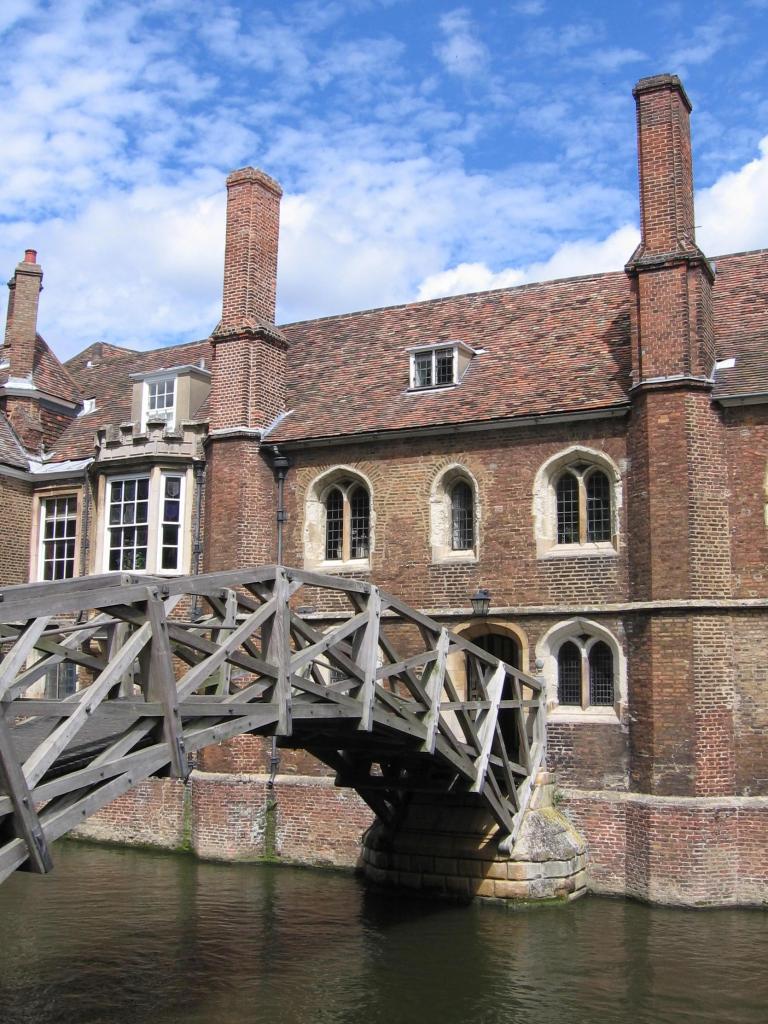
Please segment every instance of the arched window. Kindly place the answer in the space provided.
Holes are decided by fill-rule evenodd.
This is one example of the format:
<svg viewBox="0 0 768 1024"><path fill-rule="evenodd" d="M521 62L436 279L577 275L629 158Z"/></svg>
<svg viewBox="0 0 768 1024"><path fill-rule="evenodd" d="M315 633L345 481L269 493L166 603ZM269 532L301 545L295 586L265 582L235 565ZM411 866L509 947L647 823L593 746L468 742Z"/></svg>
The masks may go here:
<svg viewBox="0 0 768 1024"><path fill-rule="evenodd" d="M460 479L452 488L450 493L451 503L452 551L466 551L474 548L474 514L472 489L466 481Z"/></svg>
<svg viewBox="0 0 768 1024"><path fill-rule="evenodd" d="M603 471L587 464L580 463L566 467L555 482L557 530L557 544L579 544L608 542L612 541L612 506L610 481Z"/></svg>
<svg viewBox="0 0 768 1024"><path fill-rule="evenodd" d="M581 681L582 657L581 652L574 642L568 641L561 646L557 659L558 669L558 702L562 705L581 706Z"/></svg>
<svg viewBox="0 0 768 1024"><path fill-rule="evenodd" d="M353 481L341 481L327 492L324 503L325 515L325 559L329 561L343 561L368 558L370 549L370 500L367 488Z"/></svg>
<svg viewBox="0 0 768 1024"><path fill-rule="evenodd" d="M582 707L611 706L615 704L614 657L608 643L585 634L565 642L560 646L557 656L557 686L558 702L561 706Z"/></svg>
<svg viewBox="0 0 768 1024"><path fill-rule="evenodd" d="M433 562L458 562L475 561L478 556L478 523L480 514L476 481L464 466L454 464L443 469L433 481L430 498L430 538Z"/></svg>

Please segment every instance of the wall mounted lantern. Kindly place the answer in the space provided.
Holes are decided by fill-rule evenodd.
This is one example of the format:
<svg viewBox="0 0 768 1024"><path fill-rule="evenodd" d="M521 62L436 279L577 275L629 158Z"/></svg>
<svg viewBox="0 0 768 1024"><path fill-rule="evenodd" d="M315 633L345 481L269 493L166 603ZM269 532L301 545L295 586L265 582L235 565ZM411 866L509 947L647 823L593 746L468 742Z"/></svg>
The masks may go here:
<svg viewBox="0 0 768 1024"><path fill-rule="evenodd" d="M476 592L470 599L474 616L487 616L489 612L491 597L489 590L481 587Z"/></svg>

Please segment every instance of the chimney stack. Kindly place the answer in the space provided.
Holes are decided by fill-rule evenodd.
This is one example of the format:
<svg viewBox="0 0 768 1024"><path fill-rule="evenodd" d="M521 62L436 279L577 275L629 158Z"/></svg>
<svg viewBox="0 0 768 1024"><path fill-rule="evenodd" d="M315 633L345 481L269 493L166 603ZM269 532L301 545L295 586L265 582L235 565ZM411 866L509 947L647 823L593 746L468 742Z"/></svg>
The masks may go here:
<svg viewBox="0 0 768 1024"><path fill-rule="evenodd" d="M676 75L665 74L641 79L632 91L636 101L642 242L638 258L696 251L694 220L692 161L689 117L692 107L680 80Z"/></svg>
<svg viewBox="0 0 768 1024"><path fill-rule="evenodd" d="M710 380L715 358L711 287L714 279L713 270L695 242L693 184L690 121L691 104L677 75L665 74L641 79L632 91L636 101L641 224L641 241L626 268L632 282L633 302L632 328L633 376L635 385L686 378L705 386Z"/></svg>
<svg viewBox="0 0 768 1024"><path fill-rule="evenodd" d="M259 169L248 167L232 172L227 179L227 215L222 320L216 334L229 334L263 325L274 325L280 201L282 194L279 184Z"/></svg>
<svg viewBox="0 0 768 1024"><path fill-rule="evenodd" d="M16 379L31 380L33 371L36 344L39 297L42 287L43 269L36 263L37 253L32 249L26 249L23 261L17 265L13 279L7 284L10 290L5 337L6 354L10 363L9 376Z"/></svg>

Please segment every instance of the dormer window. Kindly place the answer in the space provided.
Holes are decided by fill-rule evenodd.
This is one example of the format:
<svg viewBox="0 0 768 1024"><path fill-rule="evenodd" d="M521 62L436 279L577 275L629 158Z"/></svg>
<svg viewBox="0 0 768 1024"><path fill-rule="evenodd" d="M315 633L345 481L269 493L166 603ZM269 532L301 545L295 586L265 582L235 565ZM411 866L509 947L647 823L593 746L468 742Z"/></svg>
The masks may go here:
<svg viewBox="0 0 768 1024"><path fill-rule="evenodd" d="M460 382L475 352L467 345L462 342L449 342L410 350L410 390L434 389L454 386Z"/></svg>
<svg viewBox="0 0 768 1024"><path fill-rule="evenodd" d="M207 398L210 390L210 372L197 365L185 364L171 367L160 367L150 371L131 374L134 383L133 388L131 418L133 423L139 423L142 430L146 430L148 422L157 421L165 422L166 429L172 430L194 417Z"/></svg>
<svg viewBox="0 0 768 1024"><path fill-rule="evenodd" d="M149 420L164 420L169 428L174 427L176 406L175 400L176 392L176 377L164 377L155 379L145 380L144 426Z"/></svg>

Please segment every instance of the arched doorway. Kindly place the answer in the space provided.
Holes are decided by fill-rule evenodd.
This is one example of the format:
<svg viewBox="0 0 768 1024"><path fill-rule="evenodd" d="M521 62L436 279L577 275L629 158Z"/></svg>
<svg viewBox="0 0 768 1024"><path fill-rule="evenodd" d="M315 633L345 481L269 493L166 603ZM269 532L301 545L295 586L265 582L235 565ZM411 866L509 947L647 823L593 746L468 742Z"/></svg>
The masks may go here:
<svg viewBox="0 0 768 1024"><path fill-rule="evenodd" d="M489 654L505 662L515 668L520 669L522 664L522 650L520 642L515 636L505 633L487 632L470 638L473 643ZM509 757L517 761L519 745L514 709L499 709L499 724ZM511 681L506 679L501 700L515 699ZM467 670L468 691L473 697L477 696L477 683Z"/></svg>

